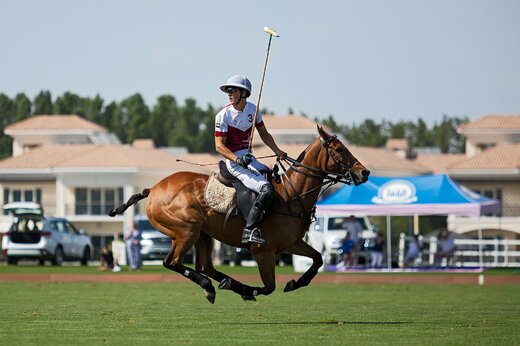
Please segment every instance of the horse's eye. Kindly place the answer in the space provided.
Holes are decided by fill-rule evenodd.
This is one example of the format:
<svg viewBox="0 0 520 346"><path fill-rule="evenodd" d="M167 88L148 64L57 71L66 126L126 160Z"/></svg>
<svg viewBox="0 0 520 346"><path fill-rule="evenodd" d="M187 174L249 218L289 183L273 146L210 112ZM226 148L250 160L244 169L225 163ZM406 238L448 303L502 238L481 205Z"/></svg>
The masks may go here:
<svg viewBox="0 0 520 346"><path fill-rule="evenodd" d="M337 147L336 152L340 153L344 151L343 150L340 146L340 148L338 148Z"/></svg>

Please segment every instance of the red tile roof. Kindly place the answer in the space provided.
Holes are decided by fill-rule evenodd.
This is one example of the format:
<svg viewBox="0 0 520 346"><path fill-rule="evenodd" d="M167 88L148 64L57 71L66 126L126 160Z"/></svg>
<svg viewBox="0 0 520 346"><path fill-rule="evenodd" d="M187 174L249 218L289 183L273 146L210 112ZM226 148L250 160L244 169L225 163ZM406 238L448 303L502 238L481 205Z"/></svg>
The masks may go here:
<svg viewBox="0 0 520 346"><path fill-rule="evenodd" d="M431 171L436 174L446 173L449 168L453 165L459 162L468 158L465 154L433 154L431 155L420 155L413 161L416 163L423 166Z"/></svg>
<svg viewBox="0 0 520 346"><path fill-rule="evenodd" d="M273 116L275 115L263 115L263 119L266 125L269 130L271 129L275 130L280 129L307 129L316 131L316 122L301 115Z"/></svg>
<svg viewBox="0 0 520 346"><path fill-rule="evenodd" d="M155 149L141 149L123 145L114 145L76 144L62 145L43 145L26 152L18 156L10 157L0 161L0 169L51 169L88 168L97 169L101 168L155 170L188 171L206 172L211 170L176 161L176 157L161 150Z"/></svg>
<svg viewBox="0 0 520 346"><path fill-rule="evenodd" d="M503 115L499 115L491 114L492 115L487 115L477 120L461 125L459 129L463 130L491 129L520 129L520 114Z"/></svg>
<svg viewBox="0 0 520 346"><path fill-rule="evenodd" d="M95 123L85 119L77 115L36 115L6 126L5 130L89 130L101 132L107 132L107 129Z"/></svg>
<svg viewBox="0 0 520 346"><path fill-rule="evenodd" d="M474 169L511 169L520 168L520 144L502 143L504 144L499 144L480 153L473 157L459 161L450 165L449 168L458 170L465 169L473 170Z"/></svg>

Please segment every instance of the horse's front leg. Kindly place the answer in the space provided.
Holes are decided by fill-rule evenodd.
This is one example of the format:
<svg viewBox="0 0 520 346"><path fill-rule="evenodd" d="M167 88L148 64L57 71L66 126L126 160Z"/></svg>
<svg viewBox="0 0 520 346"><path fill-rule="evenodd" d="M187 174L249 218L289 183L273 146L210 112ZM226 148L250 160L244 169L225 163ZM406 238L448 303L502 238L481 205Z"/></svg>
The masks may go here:
<svg viewBox="0 0 520 346"><path fill-rule="evenodd" d="M227 275L215 269L212 262L213 240L209 235L201 232L200 236L195 245L196 260L195 265L196 270L219 282L218 288L230 290L240 295L245 301L249 300L256 301L255 297L261 288L257 287L251 287L242 283Z"/></svg>
<svg viewBox="0 0 520 346"><path fill-rule="evenodd" d="M210 279L201 273L186 266L182 264L182 258L185 256L181 256L179 261L175 255L175 246L172 246L171 250L163 262L163 266L184 276L204 289L205 297L213 304L215 300L216 292L212 284Z"/></svg>
<svg viewBox="0 0 520 346"><path fill-rule="evenodd" d="M268 295L275 291L276 286L275 279L275 253L269 247L269 245L263 245L253 244L250 249L250 253L251 252L258 265L259 274L260 274L264 287L260 288L258 292L254 292L256 296L258 294Z"/></svg>
<svg viewBox="0 0 520 346"><path fill-rule="evenodd" d="M201 273L182 264L184 257L197 240L199 236L199 231L196 229L201 227L198 224L192 225L188 223L183 223L179 222L175 223L162 223L155 220L154 221L153 225L164 234L174 234L175 238L172 242L171 250L163 261L163 266L184 276L204 289L205 297L213 304L216 296L216 292L210 278Z"/></svg>
<svg viewBox="0 0 520 346"><path fill-rule="evenodd" d="M308 285L316 275L319 269L323 264L323 260L321 254L304 241L300 239L299 241L286 250L286 252L297 255L308 257L312 259L313 263L309 269L297 280L292 280L287 283L285 289L284 287L284 292L289 292Z"/></svg>
<svg viewBox="0 0 520 346"><path fill-rule="evenodd" d="M275 289L275 257L274 252L270 251L265 245L261 245L253 244L250 249L251 252L258 265L258 268L264 287L251 287L243 284L229 277L224 279L219 286L220 289L229 289L241 295L244 300L256 300L255 296L260 295L270 295Z"/></svg>

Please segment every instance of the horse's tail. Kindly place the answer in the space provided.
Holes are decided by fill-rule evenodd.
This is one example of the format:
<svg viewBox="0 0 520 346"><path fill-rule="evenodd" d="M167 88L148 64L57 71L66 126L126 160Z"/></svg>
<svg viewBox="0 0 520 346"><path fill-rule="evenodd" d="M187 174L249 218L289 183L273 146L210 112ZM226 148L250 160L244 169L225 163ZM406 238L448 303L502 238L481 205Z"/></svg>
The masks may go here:
<svg viewBox="0 0 520 346"><path fill-rule="evenodd" d="M148 189L145 189L140 193L135 194L130 197L127 202L123 204L117 208L109 211L108 214L110 217L114 217L115 215L124 213L128 208L140 200L145 198L149 196L150 189L146 188Z"/></svg>

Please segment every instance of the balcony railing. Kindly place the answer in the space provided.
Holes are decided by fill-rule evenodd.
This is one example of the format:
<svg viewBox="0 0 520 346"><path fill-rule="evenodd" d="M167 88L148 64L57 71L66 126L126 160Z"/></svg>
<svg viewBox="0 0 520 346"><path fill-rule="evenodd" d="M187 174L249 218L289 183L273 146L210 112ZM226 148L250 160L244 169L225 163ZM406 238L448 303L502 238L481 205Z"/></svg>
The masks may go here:
<svg viewBox="0 0 520 346"><path fill-rule="evenodd" d="M81 215L90 216L108 216L108 211L117 207L115 204L99 203L80 204L76 203L77 204L67 204L65 207L65 211L66 215L72 216L83 216Z"/></svg>

